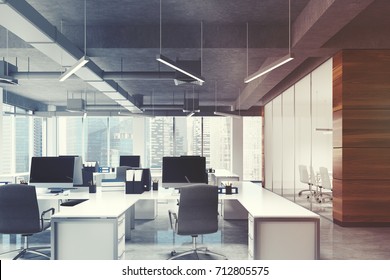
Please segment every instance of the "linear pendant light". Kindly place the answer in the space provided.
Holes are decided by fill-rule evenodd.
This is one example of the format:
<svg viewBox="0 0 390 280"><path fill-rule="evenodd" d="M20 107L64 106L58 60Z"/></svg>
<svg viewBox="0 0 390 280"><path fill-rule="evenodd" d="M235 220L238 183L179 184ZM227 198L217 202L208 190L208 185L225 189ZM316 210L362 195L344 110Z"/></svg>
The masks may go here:
<svg viewBox="0 0 390 280"><path fill-rule="evenodd" d="M74 74L86 64L89 62L89 58L86 56L84 56L79 60L70 68L61 75L59 81L63 82L64 81L70 77L70 76Z"/></svg>
<svg viewBox="0 0 390 280"><path fill-rule="evenodd" d="M230 113L222 112L218 111L214 111L214 115L219 116L231 117L239 119L242 117L239 115L234 114Z"/></svg>
<svg viewBox="0 0 390 280"><path fill-rule="evenodd" d="M88 63L90 59L89 58L86 54L87 45L86 40L86 0L84 0L84 56L79 59L73 66L68 69L60 76L59 81L62 82L69 78L70 76L74 74L86 64Z"/></svg>
<svg viewBox="0 0 390 280"><path fill-rule="evenodd" d="M270 64L265 67L260 69L256 72L249 76L245 78L244 83L248 83L262 76L279 67L285 64L294 59L294 57L292 53L291 52L291 1L289 0L289 50L288 55L285 56Z"/></svg>
<svg viewBox="0 0 390 280"><path fill-rule="evenodd" d="M213 115L219 116L230 117L237 118L241 118L241 116L235 114L224 112L218 111L217 102L217 82L215 82L215 109L213 113L215 114Z"/></svg>
<svg viewBox="0 0 390 280"><path fill-rule="evenodd" d="M289 54L279 59L273 63L264 68L258 70L258 71L251 75L247 77L244 81L246 83L248 83L260 77L285 64L294 59L294 57L290 52Z"/></svg>
<svg viewBox="0 0 390 280"><path fill-rule="evenodd" d="M168 58L160 54L156 56L156 60L178 71L202 83L206 82L205 81L203 77L201 77L197 76L197 75L176 65L175 62Z"/></svg>
<svg viewBox="0 0 390 280"><path fill-rule="evenodd" d="M200 83L204 83L205 79L202 77L195 74L190 71L178 66L175 62L161 54L162 52L162 0L160 0L160 52L161 53L156 56L156 60L180 72L200 82ZM201 45L201 49L202 51L202 47Z"/></svg>

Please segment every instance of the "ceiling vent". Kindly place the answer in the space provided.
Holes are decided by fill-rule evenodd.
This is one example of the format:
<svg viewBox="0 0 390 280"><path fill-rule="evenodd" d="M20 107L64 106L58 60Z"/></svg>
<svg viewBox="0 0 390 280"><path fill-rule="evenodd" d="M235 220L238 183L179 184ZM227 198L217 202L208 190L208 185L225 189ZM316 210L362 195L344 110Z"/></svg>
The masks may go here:
<svg viewBox="0 0 390 280"><path fill-rule="evenodd" d="M0 61L0 86L1 84L14 85L18 85L18 81L14 79L12 78L14 77L9 76L9 73L13 73L17 72L17 67L5 61Z"/></svg>
<svg viewBox="0 0 390 280"><path fill-rule="evenodd" d="M67 106L66 110L69 112L85 112L85 101L82 99L67 99Z"/></svg>
<svg viewBox="0 0 390 280"><path fill-rule="evenodd" d="M201 61L199 60L176 60L176 65L181 68L187 70L192 73L197 74L195 75L200 76L201 72ZM179 71L176 71L175 77L174 79L175 85L179 85L188 83L198 85L203 85L203 83L198 80L191 77Z"/></svg>

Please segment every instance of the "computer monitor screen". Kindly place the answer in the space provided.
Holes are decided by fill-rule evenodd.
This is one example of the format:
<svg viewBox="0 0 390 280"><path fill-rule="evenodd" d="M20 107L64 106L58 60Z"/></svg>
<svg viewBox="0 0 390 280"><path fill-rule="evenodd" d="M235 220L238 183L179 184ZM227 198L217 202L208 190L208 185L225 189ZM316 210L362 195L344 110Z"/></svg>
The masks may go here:
<svg viewBox="0 0 390 280"><path fill-rule="evenodd" d="M60 188L68 188L73 187L74 157L32 157L31 163L30 174L30 178L29 183L37 187Z"/></svg>
<svg viewBox="0 0 390 280"><path fill-rule="evenodd" d="M120 158L120 166L138 167L140 167L140 156L138 155L121 155Z"/></svg>
<svg viewBox="0 0 390 280"><path fill-rule="evenodd" d="M193 156L188 157L163 157L162 178L162 183L179 183L183 184L196 183L207 183L206 165L206 161L205 157Z"/></svg>

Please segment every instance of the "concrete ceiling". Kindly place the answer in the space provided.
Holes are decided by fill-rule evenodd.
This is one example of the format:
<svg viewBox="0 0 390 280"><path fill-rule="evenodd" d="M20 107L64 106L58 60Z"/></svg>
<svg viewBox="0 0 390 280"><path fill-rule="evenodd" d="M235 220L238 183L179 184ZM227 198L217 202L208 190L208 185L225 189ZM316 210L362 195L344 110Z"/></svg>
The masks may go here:
<svg viewBox="0 0 390 280"><path fill-rule="evenodd" d="M123 108L92 85L91 79L81 73L61 83L58 79L68 63L72 64L85 53L92 59L86 66L92 73L96 73L103 82L109 82L140 109L150 104L160 115L184 115L181 109L184 98L199 98L201 114L207 115L218 106L218 110L241 110L241 114L259 112L258 107L266 103L303 76L331 57L337 50L356 48L367 49L390 48L390 37L386 33L390 24L388 13L390 9L390 0L291 0L291 44L295 59L247 85L243 82L246 77L288 53L289 49L289 0L283 0L162 0L160 17L160 0L139 1L135 0L86 1L86 18L84 14L84 0L27 0L27 5L20 5L21 1L0 1L0 43L0 56L9 62L18 66L18 72L9 74L18 80L20 86L5 86L7 94L25 98L61 108L65 107L68 98L86 98L88 110L100 108L115 112ZM203 85L184 84L176 86L173 80L174 70L157 62L156 55L161 53L173 60L201 60L202 76L206 79ZM54 29L50 43L62 50L57 57L42 41L36 42L32 34L25 34L26 30L14 27L19 21L2 20L9 11L1 6L12 9L42 32L48 34ZM42 106L34 110L44 110Z"/></svg>

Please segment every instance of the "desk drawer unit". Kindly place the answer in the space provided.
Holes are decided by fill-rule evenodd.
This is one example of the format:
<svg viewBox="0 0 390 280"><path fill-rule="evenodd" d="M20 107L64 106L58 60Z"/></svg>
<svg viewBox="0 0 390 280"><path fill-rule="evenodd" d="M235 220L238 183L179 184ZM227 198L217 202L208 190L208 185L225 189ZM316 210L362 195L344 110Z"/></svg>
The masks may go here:
<svg viewBox="0 0 390 280"><path fill-rule="evenodd" d="M125 259L125 216L124 214L116 218L52 218L52 231L51 235L52 249L52 259L65 260L104 260Z"/></svg>
<svg viewBox="0 0 390 280"><path fill-rule="evenodd" d="M249 214L248 217L248 259L255 259L280 260L308 260L319 259L319 219L303 218L255 218Z"/></svg>

